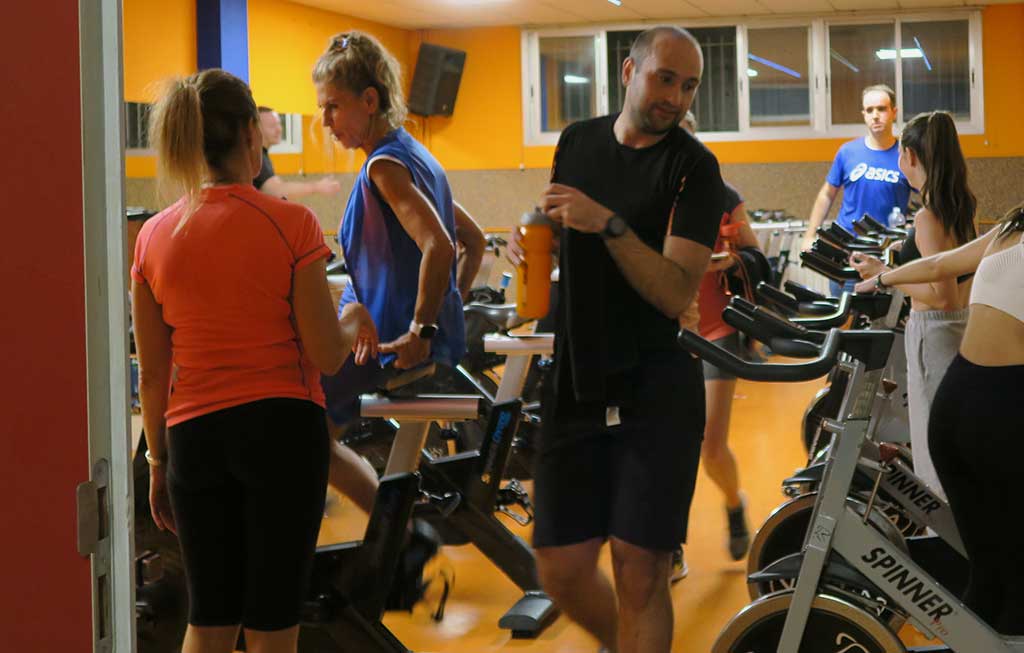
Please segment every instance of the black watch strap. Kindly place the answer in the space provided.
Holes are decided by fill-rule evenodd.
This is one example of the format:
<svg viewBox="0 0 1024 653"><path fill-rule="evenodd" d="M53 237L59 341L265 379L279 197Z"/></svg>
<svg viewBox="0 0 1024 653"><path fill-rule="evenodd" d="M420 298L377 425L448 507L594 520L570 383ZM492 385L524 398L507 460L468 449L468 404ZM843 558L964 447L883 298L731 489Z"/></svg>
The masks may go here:
<svg viewBox="0 0 1024 653"><path fill-rule="evenodd" d="M626 230L628 229L628 225L622 217L614 213L608 220L604 228L601 232L601 236L607 239L612 239L620 237L625 234Z"/></svg>

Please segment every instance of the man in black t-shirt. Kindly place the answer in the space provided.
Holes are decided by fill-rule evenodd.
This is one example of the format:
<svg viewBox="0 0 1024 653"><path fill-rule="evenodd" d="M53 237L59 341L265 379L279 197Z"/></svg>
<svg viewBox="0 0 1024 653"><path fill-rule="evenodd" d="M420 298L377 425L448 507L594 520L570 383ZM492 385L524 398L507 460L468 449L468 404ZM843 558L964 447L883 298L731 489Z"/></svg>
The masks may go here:
<svg viewBox="0 0 1024 653"><path fill-rule="evenodd" d="M662 26L645 31L635 41L621 71L626 91L622 113L573 124L563 131L555 156L551 184L541 197L541 208L560 225L560 280L554 364L543 398L543 431L535 468L535 544L542 585L567 615L594 635L607 649L620 652L667 653L671 645L673 620L669 581L672 552L684 541L706 417L701 362L675 346L675 335L706 270L722 216L724 192L716 158L701 144L677 125L690 106L702 75L703 61L698 43L683 29ZM610 541L615 577L615 589L596 566L603 542ZM516 242L511 257L515 263L522 249Z"/></svg>
<svg viewBox="0 0 1024 653"><path fill-rule="evenodd" d="M259 106L260 128L263 141L262 160L261 169L253 181L253 185L262 192L278 197L293 199L314 193L328 195L340 193L341 187L337 181L327 176L315 181L307 182L286 180L276 175L267 149L281 142L282 136L282 127L279 115L271 107Z"/></svg>

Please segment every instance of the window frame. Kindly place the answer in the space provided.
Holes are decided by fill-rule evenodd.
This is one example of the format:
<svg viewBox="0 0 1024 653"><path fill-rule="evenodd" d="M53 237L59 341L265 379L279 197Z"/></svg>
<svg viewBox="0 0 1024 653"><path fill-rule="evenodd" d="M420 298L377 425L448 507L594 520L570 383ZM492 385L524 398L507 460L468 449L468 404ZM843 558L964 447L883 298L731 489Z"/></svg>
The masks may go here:
<svg viewBox="0 0 1024 653"><path fill-rule="evenodd" d="M148 142L148 134L146 137L147 142L145 147L134 147L129 144L130 139L126 132L124 136L125 152L125 156L135 157L142 156L155 156L156 152ZM137 105L139 106L148 105L150 110L152 110L152 103L124 100L122 103L122 122L126 130L129 123L128 115L130 110L129 105Z"/></svg>
<svg viewBox="0 0 1024 653"><path fill-rule="evenodd" d="M528 31L524 31L522 37L523 69L523 108L525 141L527 145L557 145L561 131L541 131L540 56L540 39L552 37L572 37L591 36L594 40L595 93L597 104L597 116L608 114L609 98L607 64L607 28L585 27L573 27Z"/></svg>
<svg viewBox="0 0 1024 653"><path fill-rule="evenodd" d="M946 11L902 11L898 12L773 18L754 17L732 20L728 17L663 21L694 28L713 27L735 27L737 34L737 79L739 131L731 132L700 132L704 142L721 142L855 138L864 134L863 124L835 125L831 123L831 76L828 57L829 29L831 25L891 24L898 53L901 46L902 34L901 24L907 22L943 22L968 21L968 66L970 73L970 121L958 120L956 126L961 135L983 134L985 129L982 15L978 8L952 8ZM746 72L750 30L806 26L808 30L808 74L811 108L811 125L805 126L752 127L750 123L750 84ZM564 36L593 36L595 40L595 66L597 102L597 115L607 115L609 103L607 48L607 33L611 31L640 30L650 27L650 23L627 22L598 24L584 26L523 29L521 33L522 109L524 142L526 146L556 145L561 132L540 132L540 97L539 42L541 38ZM902 58L896 57L896 82L897 106L903 106ZM898 133L908 117L899 112L895 129Z"/></svg>
<svg viewBox="0 0 1024 653"><path fill-rule="evenodd" d="M277 112L282 124L287 124L285 131L286 138L282 138L280 142L268 148L268 152L272 154L298 154L303 152L302 123L302 114L294 113L285 113Z"/></svg>

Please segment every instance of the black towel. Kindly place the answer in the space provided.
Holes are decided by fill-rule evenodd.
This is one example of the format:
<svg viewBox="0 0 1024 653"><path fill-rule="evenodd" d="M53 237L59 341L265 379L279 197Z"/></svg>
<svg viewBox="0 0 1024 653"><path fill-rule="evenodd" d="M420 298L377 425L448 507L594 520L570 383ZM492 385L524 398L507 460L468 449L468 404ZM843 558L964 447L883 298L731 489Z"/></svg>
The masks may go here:
<svg viewBox="0 0 1024 653"><path fill-rule="evenodd" d="M602 238L596 234L588 234L566 228L562 235L562 251L560 286L565 307L566 330L564 344L568 350L568 361L571 371L571 380L576 400L580 402L620 402L626 398L621 396L623 389L608 387L608 376L623 371L636 363L638 357L637 344L628 325L616 324L617 311L610 311L608 302L623 299L609 296L608 277L617 272L616 265ZM565 382L563 377L555 383Z"/></svg>

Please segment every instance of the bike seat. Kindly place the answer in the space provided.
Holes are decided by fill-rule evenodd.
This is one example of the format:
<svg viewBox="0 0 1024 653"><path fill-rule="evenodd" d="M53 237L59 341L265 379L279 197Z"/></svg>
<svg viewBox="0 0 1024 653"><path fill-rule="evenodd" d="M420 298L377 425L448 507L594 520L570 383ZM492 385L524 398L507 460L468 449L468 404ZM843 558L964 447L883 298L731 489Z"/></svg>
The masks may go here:
<svg viewBox="0 0 1024 653"><path fill-rule="evenodd" d="M379 390L388 393L394 392L419 380L433 375L436 371L436 364L432 362L418 367L403 371L387 379L380 385Z"/></svg>
<svg viewBox="0 0 1024 653"><path fill-rule="evenodd" d="M464 315L476 315L482 318L497 328L505 330L512 329L524 324L530 320L521 317L516 313L516 304L493 304L471 303L464 306Z"/></svg>

